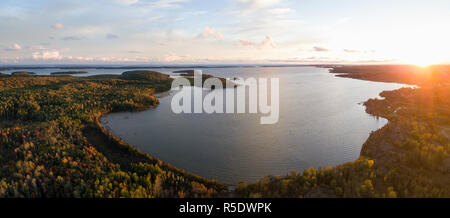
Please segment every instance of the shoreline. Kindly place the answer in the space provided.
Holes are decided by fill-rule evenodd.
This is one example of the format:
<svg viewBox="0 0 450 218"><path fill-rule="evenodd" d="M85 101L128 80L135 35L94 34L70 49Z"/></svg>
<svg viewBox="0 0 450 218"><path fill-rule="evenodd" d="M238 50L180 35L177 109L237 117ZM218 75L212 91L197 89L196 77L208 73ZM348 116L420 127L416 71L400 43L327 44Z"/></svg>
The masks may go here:
<svg viewBox="0 0 450 218"><path fill-rule="evenodd" d="M440 85L444 80L436 84L430 83L425 87L415 83L416 88L402 88L390 91L384 91L379 94L382 99L369 99L364 102L367 114L387 119L388 123L378 130L371 132L367 140L363 143L359 158L353 162L349 162L326 168L313 168L300 172L294 172L282 177L266 177L257 182L248 184L243 183L238 187L237 192L241 197L262 197L267 198L284 196L285 197L357 197L393 198L428 197L450 197L450 142L448 136L450 132L450 87ZM364 79L358 78L358 71L353 75L350 71L346 78L365 80L377 82L392 82L392 73L384 73L383 66L379 66L378 80ZM431 106L426 104L431 101Z"/></svg>
<svg viewBox="0 0 450 218"><path fill-rule="evenodd" d="M227 188L228 184L215 180L206 178L187 171L181 168L175 166L165 161L158 158L154 157L150 154L141 151L136 147L130 144L114 134L112 130L107 126L102 125L101 118L106 116L110 114L119 113L124 113L122 112L130 113L148 111L153 109L159 106L159 99L157 105L151 106L137 110L133 111L129 111L109 112L101 114L94 122L96 128L104 135L115 144L116 144L120 147L124 147L128 148L127 150L131 152L131 155L145 158L152 162L157 162L163 166L163 169L166 169L178 172L179 173L194 180L210 181L216 185L227 185L223 188ZM155 97L159 95L158 99L161 98L166 97L170 95L171 90L167 91L156 92L151 95Z"/></svg>
<svg viewBox="0 0 450 218"><path fill-rule="evenodd" d="M13 155L19 149L31 150L27 143L24 147L20 145L24 139L32 144L33 157L39 158L33 161L37 167L40 163L47 169L35 179L40 179L66 181L70 190L60 191L60 185L50 186L46 185L41 189L34 189L30 186L22 192L14 192L18 178L10 174L0 175L7 185L7 189L0 190L0 196L7 197L33 196L38 197L69 197L76 194L82 197L188 197L218 197L226 188L225 184L190 173L140 151L117 137L101 125L99 121L100 117L114 112L127 111L131 112L151 109L158 104L158 99L151 95L169 89L171 80L166 76L153 72L139 72L132 76L145 77L137 81L123 75L121 79L109 78L104 79L51 76L7 76L0 79L2 97L17 104L24 104L23 93L28 93L31 100L24 100L27 107L35 109L22 113L15 113L13 105L2 105L0 112L1 120L0 139L4 145L3 153L10 158L3 160L12 163L1 167L4 173L11 165L22 162L21 156ZM45 155L48 149L58 149L56 155L51 156ZM98 192L101 188L97 182L105 183L101 187L108 187L102 192ZM61 102L59 106L53 106L55 101ZM85 186L79 191L80 182Z"/></svg>
<svg viewBox="0 0 450 218"><path fill-rule="evenodd" d="M371 132L369 132L369 135L366 140L362 143L360 152L360 156L355 160L354 161L358 160L358 159L362 158L361 154L363 153L364 143L365 145L373 133L378 131L380 130L389 124L390 120L389 119L385 117L381 117L382 118L387 120L386 124L379 128ZM153 96L159 99L162 98L170 96L172 92L171 90L167 91L164 91L156 93L155 93L151 96ZM365 113L373 117L380 117L374 114L368 112L365 103L371 99L366 100L359 103L357 103L363 106L364 106ZM157 106L151 107L150 108L138 111L123 111L132 113L135 112L148 111L152 109L153 109L159 105L159 102ZM236 187L239 182L234 184L230 184L219 181L218 182L226 184L229 187ZM345 78L355 79L374 82L383 82L381 81L376 81L360 79L356 78L346 77ZM352 162L353 161L348 161L335 165L334 165L330 167L335 167L344 164ZM401 83L393 82L389 82L392 83L408 86L412 86L412 85ZM103 127L109 132L114 135L114 134L111 129L108 131L108 128ZM103 115L99 118L99 122L102 117L109 115L108 114L110 113ZM382 98L380 95L383 91L378 94L377 98ZM117 136L114 137L116 137L128 144L127 142ZM178 166L179 167L174 167L185 171L182 167ZM130 144L129 145L131 146L135 149L140 150L134 146ZM194 175L204 178L208 179L208 178L193 174ZM317 66L316 67L323 68L325 67ZM145 152L141 152L147 154L151 156L151 155ZM328 68L331 69L333 68ZM394 91L396 90L391 90ZM101 126L101 121L100 124ZM288 173L287 171L286 174Z"/></svg>
<svg viewBox="0 0 450 218"><path fill-rule="evenodd" d="M72 174L63 173L69 169L78 175L88 174L86 185L88 190L96 190L95 178L108 178L112 181L119 181L114 175L141 173L137 181L144 181L144 175L159 176L167 176L163 193L150 188L159 182L152 180L151 184L143 186L148 196L159 197L193 196L228 197L238 196L245 197L379 197L450 196L450 163L450 146L448 136L450 132L450 87L439 86L413 89L407 88L383 92L379 95L384 99L370 99L364 102L367 114L382 117L388 120L387 125L371 133L362 146L360 156L357 160L326 168L311 168L300 173L291 172L284 176L269 176L247 186L246 183L227 184L190 173L143 152L119 138L101 124L100 118L109 114L119 112L135 112L153 109L159 105L158 95L169 89L170 80L156 72L142 72L137 75L146 78L142 80L108 78L103 79L48 76L10 76L2 77L2 96L12 102L23 103L22 93L29 93L30 97L27 106L33 110L25 114L11 113L13 106L7 104L2 111L2 132L0 136L6 143L5 155L10 155L9 161L13 165L22 159L13 155L18 138L26 136L28 141L41 144L34 147L34 155L44 161L44 166L58 174L44 174L45 178L52 180L60 176L75 187L79 184ZM52 156L56 161L46 161L47 156L39 156L53 145L60 139L71 152L67 159L61 156L63 151L58 151L57 156ZM111 192L106 194L87 192L82 193L84 197L130 196L127 194L139 194L135 188L133 180L129 180L131 192L121 193L119 186L114 185ZM18 195L27 196L32 193L36 196L54 196L60 186L49 186L38 192L28 189ZM3 196L12 196L17 178L7 174L3 176L9 186L8 191L0 193ZM73 103L57 107L51 106L55 99L63 103L68 101ZM415 150L405 150L403 146L412 146ZM101 165L105 168L95 171L91 171ZM425 104L432 99L432 108ZM181 182L181 188L171 182ZM420 140L411 144L409 139ZM422 191L428 189L438 190L432 192ZM83 110L66 110L70 108L77 108ZM79 158L75 162L70 156ZM371 187L372 191L368 192L366 187ZM287 182L288 186L278 186ZM270 187L271 192L263 191ZM29 147L21 147L18 149L29 149ZM411 138L411 134L420 136ZM64 162L69 164L61 165L60 161ZM77 167L78 162L84 167ZM88 103L95 100L96 104ZM429 153L419 153L423 150ZM16 120L20 122L8 122ZM415 183L409 183L413 179Z"/></svg>
<svg viewBox="0 0 450 218"><path fill-rule="evenodd" d="M212 181L220 185L224 185L224 192L219 193L220 196L228 198L232 194L231 190L235 190L234 189L238 184L228 183L217 180L204 177L188 171L180 167L175 166L165 161L155 157L148 153L140 151L138 148L131 144L130 144L118 136L113 133L112 129L108 126L102 125L101 118L102 118L111 114L118 113L136 113L145 111L149 111L159 106L159 101L156 106L151 106L145 109L140 110L136 111L127 111L111 112L103 114L98 118L97 122L98 128L103 129L104 134L114 138L115 141L126 144L128 146L132 147L132 149L137 151L138 153L143 154L150 157L151 159L155 159L167 165L171 168L181 171L181 172L191 176L198 177L199 179L203 179ZM173 92L171 89L167 91L156 92L151 95L155 97L159 100L161 98L169 97Z"/></svg>

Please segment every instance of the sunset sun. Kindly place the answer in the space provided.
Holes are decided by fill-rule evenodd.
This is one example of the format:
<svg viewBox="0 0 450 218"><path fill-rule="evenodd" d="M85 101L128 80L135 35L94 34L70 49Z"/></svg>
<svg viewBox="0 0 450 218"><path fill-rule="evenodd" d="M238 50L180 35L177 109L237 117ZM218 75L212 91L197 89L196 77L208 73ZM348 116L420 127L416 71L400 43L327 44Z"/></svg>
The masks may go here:
<svg viewBox="0 0 450 218"><path fill-rule="evenodd" d="M435 54L439 52L435 51L435 52L424 51L423 52L419 52L415 54L413 54L405 55L405 58L402 59L405 64L413 65L421 67L427 67L433 65L435 65L441 63L441 62L438 57L437 59Z"/></svg>
<svg viewBox="0 0 450 218"><path fill-rule="evenodd" d="M420 61L412 62L412 64L423 68L428 67L432 65L436 64L436 62L428 61L424 60L426 61Z"/></svg>

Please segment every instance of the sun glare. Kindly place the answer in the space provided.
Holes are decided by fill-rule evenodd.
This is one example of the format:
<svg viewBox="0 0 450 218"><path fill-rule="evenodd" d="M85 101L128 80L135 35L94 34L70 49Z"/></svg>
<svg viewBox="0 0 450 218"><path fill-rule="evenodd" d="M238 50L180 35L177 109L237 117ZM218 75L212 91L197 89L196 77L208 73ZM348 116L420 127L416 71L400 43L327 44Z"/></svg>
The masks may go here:
<svg viewBox="0 0 450 218"><path fill-rule="evenodd" d="M434 63L428 62L422 62L420 63L414 63L414 65L424 68L428 67L432 65L434 65Z"/></svg>
<svg viewBox="0 0 450 218"><path fill-rule="evenodd" d="M432 65L439 64L440 61L436 60L433 56L420 56L415 57L411 57L407 58L403 61L404 63L418 66L424 68Z"/></svg>

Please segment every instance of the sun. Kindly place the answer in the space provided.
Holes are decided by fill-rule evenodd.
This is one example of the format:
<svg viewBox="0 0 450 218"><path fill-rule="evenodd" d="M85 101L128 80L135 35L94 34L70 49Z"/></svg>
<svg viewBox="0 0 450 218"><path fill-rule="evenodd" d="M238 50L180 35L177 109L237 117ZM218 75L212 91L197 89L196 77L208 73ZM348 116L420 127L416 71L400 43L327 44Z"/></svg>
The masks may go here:
<svg viewBox="0 0 450 218"><path fill-rule="evenodd" d="M434 65L436 63L426 62L419 62L412 64L415 65L419 67L424 68Z"/></svg>
<svg viewBox="0 0 450 218"><path fill-rule="evenodd" d="M432 55L428 56L424 55L413 55L415 56L410 56L407 58L405 58L403 62L407 64L413 65L424 68L429 67L429 66L439 64L439 61L435 59Z"/></svg>
<svg viewBox="0 0 450 218"><path fill-rule="evenodd" d="M401 47L397 48L393 51L394 57L404 63L410 65L414 65L425 68L430 66L445 63L449 56L448 52L448 48L438 45L445 44L440 38L436 39L432 38L428 32L427 35L418 35L422 38L415 37L407 40L409 45L405 45L405 47ZM414 48L409 47L410 45L414 45Z"/></svg>

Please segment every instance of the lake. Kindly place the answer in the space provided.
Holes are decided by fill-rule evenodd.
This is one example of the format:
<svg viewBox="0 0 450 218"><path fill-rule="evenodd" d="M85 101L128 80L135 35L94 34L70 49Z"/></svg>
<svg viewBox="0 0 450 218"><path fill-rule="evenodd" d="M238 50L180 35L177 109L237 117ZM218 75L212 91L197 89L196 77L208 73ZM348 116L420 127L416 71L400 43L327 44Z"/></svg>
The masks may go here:
<svg viewBox="0 0 450 218"><path fill-rule="evenodd" d="M398 89L407 85L366 81L337 77L333 74L328 73L328 69L309 67L253 67L249 68L215 68L203 69L203 73L223 77L253 77L280 78L280 115L278 123L271 125L262 125L258 122L262 114L176 114L171 111L171 100L175 92L173 90L168 96L160 98L160 106L150 110L136 113L114 113L102 118L102 124L116 135L142 151L180 168L204 177L228 183L236 183L240 181L254 181L268 175L285 175L291 170L301 171L310 167L331 166L355 160L359 157L362 146L371 132L385 126L387 120L370 116L361 103L371 98L376 98L381 91ZM211 91L203 90L204 95ZM161 70L167 73L170 69Z"/></svg>

